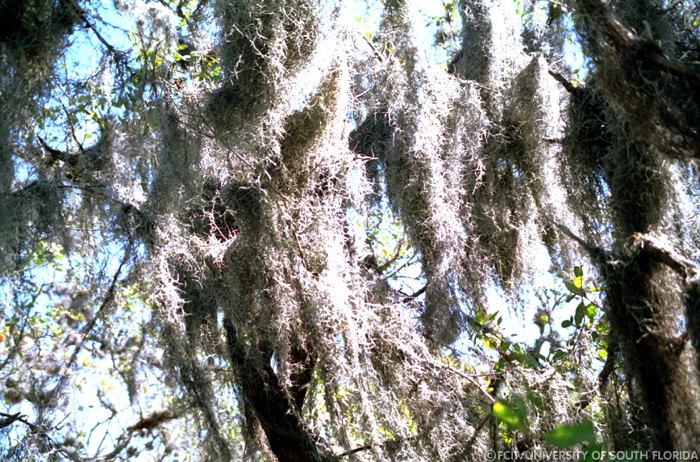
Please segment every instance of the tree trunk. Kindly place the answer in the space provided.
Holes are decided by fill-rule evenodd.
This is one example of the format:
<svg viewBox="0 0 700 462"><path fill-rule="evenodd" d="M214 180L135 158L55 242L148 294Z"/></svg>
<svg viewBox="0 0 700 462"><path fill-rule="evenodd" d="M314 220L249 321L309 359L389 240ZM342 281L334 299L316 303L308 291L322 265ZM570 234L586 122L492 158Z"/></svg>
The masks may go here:
<svg viewBox="0 0 700 462"><path fill-rule="evenodd" d="M594 82L603 91L609 104L598 139L611 140L602 162L609 187L615 243L606 261L600 261L600 269L606 280L608 309L613 333L620 345L627 373L637 383L646 404L647 423L654 431L657 450L688 450L700 447L700 383L698 379L697 350L689 340L689 332L696 330L693 312L697 297L688 278L694 270L694 264L646 233L671 233L665 222L672 187L663 173L662 159L685 159L697 156L697 134L688 125L696 115L697 90L688 90L683 98L678 97L688 88L698 86L694 72L684 73L666 58L651 37L636 34L619 20L608 5L598 0L578 0L575 12L584 42L596 63ZM646 2L648 12L659 6L653 2ZM673 142L666 139L672 133Z"/></svg>
<svg viewBox="0 0 700 462"><path fill-rule="evenodd" d="M321 462L329 459L322 456L311 434L305 427L299 414L305 395L305 388L308 384L315 361L300 348L295 348L293 355L304 366L303 371L292 378L293 384L289 394L285 391L276 374L270 365L273 353L269 345L259 344L259 352L248 354L240 343L233 325L230 320L226 319L224 325L230 357L240 384L243 398L254 414L254 418L258 420L267 438L270 448L280 462Z"/></svg>

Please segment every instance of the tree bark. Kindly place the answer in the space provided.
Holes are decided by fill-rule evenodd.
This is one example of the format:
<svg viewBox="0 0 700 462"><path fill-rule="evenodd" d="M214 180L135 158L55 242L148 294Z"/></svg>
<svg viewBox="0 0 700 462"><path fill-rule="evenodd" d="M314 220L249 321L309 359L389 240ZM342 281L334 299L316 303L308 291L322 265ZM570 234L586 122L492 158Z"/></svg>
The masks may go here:
<svg viewBox="0 0 700 462"><path fill-rule="evenodd" d="M262 342L258 346L259 353L247 353L238 338L235 328L230 320L226 318L224 325L230 358L236 370L244 400L254 413L266 435L270 448L280 462L321 462L329 460L328 456L323 456L311 434L305 426L299 414L305 395L305 388L308 384L315 361L299 347L294 349L292 355L304 366L301 372L293 375L293 389L288 393L283 387L270 364L273 352L270 347Z"/></svg>

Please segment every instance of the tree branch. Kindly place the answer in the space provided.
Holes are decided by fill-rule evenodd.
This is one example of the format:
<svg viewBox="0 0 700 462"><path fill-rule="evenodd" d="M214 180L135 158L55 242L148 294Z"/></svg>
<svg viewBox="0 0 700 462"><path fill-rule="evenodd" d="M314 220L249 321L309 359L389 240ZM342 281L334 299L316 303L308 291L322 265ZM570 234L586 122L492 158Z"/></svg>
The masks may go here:
<svg viewBox="0 0 700 462"><path fill-rule="evenodd" d="M548 73L564 87L568 93L573 94L580 90L560 74L552 70L548 70Z"/></svg>
<svg viewBox="0 0 700 462"><path fill-rule="evenodd" d="M57 160L61 161L66 162L73 156L63 151L54 148L49 145L42 137L37 135L37 138L42 146L51 156L53 163Z"/></svg>
<svg viewBox="0 0 700 462"><path fill-rule="evenodd" d="M683 278L687 285L696 281L700 275L700 271L695 263L678 252L666 241L659 237L654 236L650 234L635 233L632 236L628 245L628 249L636 253L645 253L654 260L667 266Z"/></svg>
<svg viewBox="0 0 700 462"><path fill-rule="evenodd" d="M124 268L131 256L133 242L129 241L119 266L114 274L106 293L97 311L93 317L83 328L81 332L81 339L72 353L56 386L50 392L51 399L54 399L62 388L66 385L72 367L76 362L78 356L89 336L99 320L105 315L114 299L119 278Z"/></svg>
<svg viewBox="0 0 700 462"><path fill-rule="evenodd" d="M362 446L357 447L334 456L333 459L334 460L340 459L364 451L369 450L373 447L378 446L386 448L393 448L397 447L404 441L414 439L412 438L397 438L390 440L386 440L376 445L370 444L366 444Z"/></svg>
<svg viewBox="0 0 700 462"><path fill-rule="evenodd" d="M585 240L574 233L565 225L553 221L549 221L567 236L579 244L589 255L594 260L600 262L606 261L608 256L608 252L602 248Z"/></svg>
<svg viewBox="0 0 700 462"><path fill-rule="evenodd" d="M73 0L65 0L65 2L68 6L74 12L87 28L91 30L96 37L106 48L111 55L117 60L121 60L124 56L123 52L115 48L112 44L107 41L97 29L88 19L86 10L81 7Z"/></svg>
<svg viewBox="0 0 700 462"><path fill-rule="evenodd" d="M422 287L422 288L410 295L405 296L402 300L403 304L411 301L415 299L423 294L427 291L427 285L426 285Z"/></svg>
<svg viewBox="0 0 700 462"><path fill-rule="evenodd" d="M248 353L242 344L235 327L229 318L225 318L223 324L230 358L240 384L241 393L246 405L250 406L266 435L270 448L279 460L293 462L298 461L311 462L328 460L322 454L315 439L306 427L285 388L270 365L271 348L263 342L258 343L259 353Z"/></svg>
<svg viewBox="0 0 700 462"><path fill-rule="evenodd" d="M22 415L21 413L9 414L0 412L0 416L4 418L0 422L0 428L4 428L10 426L16 422L20 422L24 424L30 428L30 430L34 431L36 430L36 426L30 422L26 420L26 416Z"/></svg>

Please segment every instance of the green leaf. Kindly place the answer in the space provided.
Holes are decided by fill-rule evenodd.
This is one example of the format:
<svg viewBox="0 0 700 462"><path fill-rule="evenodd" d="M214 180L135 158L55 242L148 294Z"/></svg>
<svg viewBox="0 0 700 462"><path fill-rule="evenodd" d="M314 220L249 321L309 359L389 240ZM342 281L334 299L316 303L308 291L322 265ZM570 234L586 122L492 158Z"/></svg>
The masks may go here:
<svg viewBox="0 0 700 462"><path fill-rule="evenodd" d="M581 286L581 283L577 286L575 281L569 280L564 280L564 284L571 294L583 297L585 294Z"/></svg>
<svg viewBox="0 0 700 462"><path fill-rule="evenodd" d="M581 266L575 266L574 269L574 274L576 278L583 278L583 271Z"/></svg>
<svg viewBox="0 0 700 462"><path fill-rule="evenodd" d="M524 422L523 420L515 408L510 405L502 400L499 400L494 403L492 408L493 414L498 420L503 422L512 427L516 427L517 428L522 426Z"/></svg>
<svg viewBox="0 0 700 462"><path fill-rule="evenodd" d="M539 369L540 365L536 358L531 354L528 353L524 355L524 362L530 367L534 369Z"/></svg>
<svg viewBox="0 0 700 462"><path fill-rule="evenodd" d="M543 435L543 439L552 445L561 448L567 448L583 442L595 443L595 433L592 422L589 419L577 425L570 425L566 424L557 426L551 431Z"/></svg>
<svg viewBox="0 0 700 462"><path fill-rule="evenodd" d="M585 313L588 318L589 318L591 322L593 322L597 313L597 308L593 303L589 303L586 307L585 309Z"/></svg>
<svg viewBox="0 0 700 462"><path fill-rule="evenodd" d="M572 321L570 319L566 319L568 320L564 320L561 324L561 327L566 328L571 327L572 325Z"/></svg>
<svg viewBox="0 0 700 462"><path fill-rule="evenodd" d="M582 301L577 307L576 309L575 316L575 323L577 326L581 324L586 313L586 308Z"/></svg>
<svg viewBox="0 0 700 462"><path fill-rule="evenodd" d="M504 364L504 362L502 358L500 358L496 363L494 366L494 370L495 372L499 372L503 370Z"/></svg>

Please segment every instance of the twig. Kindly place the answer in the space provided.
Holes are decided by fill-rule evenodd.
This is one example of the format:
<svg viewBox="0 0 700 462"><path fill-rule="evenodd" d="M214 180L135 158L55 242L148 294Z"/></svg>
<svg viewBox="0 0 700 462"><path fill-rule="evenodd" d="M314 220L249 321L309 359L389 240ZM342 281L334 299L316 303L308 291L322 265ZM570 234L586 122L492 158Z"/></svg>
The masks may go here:
<svg viewBox="0 0 700 462"><path fill-rule="evenodd" d="M475 429L472 435L465 445L465 451L469 449L475 442L480 432L485 425L492 417L491 413L486 413ZM466 455L464 452L461 454Z"/></svg>
<svg viewBox="0 0 700 462"><path fill-rule="evenodd" d="M564 87L568 93L573 94L575 93L580 90L560 74L552 70L548 70L548 73Z"/></svg>
<svg viewBox="0 0 700 462"><path fill-rule="evenodd" d="M335 459L343 458L359 452L365 451L370 449L375 446L372 444L365 444L365 445L357 447L334 456ZM390 440L386 440L380 443L379 446L384 447L390 447L401 443L402 441L415 439L413 436L408 438L398 438Z"/></svg>
<svg viewBox="0 0 700 462"><path fill-rule="evenodd" d="M549 222L558 228L567 236L576 242L595 260L601 262L605 261L608 254L605 250L587 241L573 233L569 228L562 224L552 221Z"/></svg>
<svg viewBox="0 0 700 462"><path fill-rule="evenodd" d="M415 299L427 291L427 285L426 285L422 287L422 288L410 295L408 295L402 299L402 302L405 303L409 302Z"/></svg>
<svg viewBox="0 0 700 462"><path fill-rule="evenodd" d="M344 452L334 457L338 458L338 459L349 456L356 453L371 449L373 445L369 444L366 444L368 445L361 446Z"/></svg>
<svg viewBox="0 0 700 462"><path fill-rule="evenodd" d="M3 418L0 422L0 428L4 428L9 426L18 421L26 424L27 425L32 425L25 421L25 417L21 413L9 414L4 413L0 413Z"/></svg>
<svg viewBox="0 0 700 462"><path fill-rule="evenodd" d="M378 59L382 64L385 60L384 58L379 52L372 42L363 34L361 34L358 30L357 32L363 39L372 50L375 55Z"/></svg>
<svg viewBox="0 0 700 462"><path fill-rule="evenodd" d="M473 377L449 365L445 364L439 364L440 366L457 375L463 378L469 382L477 388L487 399L491 404L495 404L496 400L491 394L475 381Z"/></svg>
<svg viewBox="0 0 700 462"><path fill-rule="evenodd" d="M122 59L124 55L121 51L115 48L112 44L107 41L92 23L88 20L87 13L83 8L76 4L75 0L65 0L65 2L74 12L87 28L91 30L99 41L106 47L110 54L114 56L115 59Z"/></svg>

